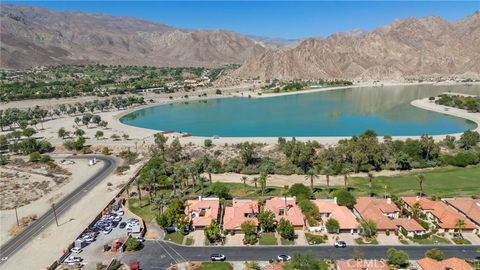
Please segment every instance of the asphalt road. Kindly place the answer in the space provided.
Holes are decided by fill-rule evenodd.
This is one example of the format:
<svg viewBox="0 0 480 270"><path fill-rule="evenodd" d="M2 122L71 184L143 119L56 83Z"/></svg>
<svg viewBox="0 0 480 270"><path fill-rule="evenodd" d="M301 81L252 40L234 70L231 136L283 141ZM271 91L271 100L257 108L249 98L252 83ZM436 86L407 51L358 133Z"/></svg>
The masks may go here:
<svg viewBox="0 0 480 270"><path fill-rule="evenodd" d="M210 260L209 256L214 253L220 253L225 255L228 261L243 261L250 260L267 261L275 258L281 254L291 255L296 252L303 252L310 251L322 258L335 259L347 259L352 258L353 254L358 251L364 254L365 258L369 259L386 257L386 251L390 248L395 248L407 252L412 260L423 258L425 251L434 247L444 252L446 257L456 257L468 259L473 259L480 255L476 251L480 246L469 245L461 246L456 246L450 245L446 246L438 245L432 246L428 245L378 246L352 246L341 249L337 249L332 246L287 246L225 247L197 247L179 246L168 242L158 241L145 241L145 246L140 252L125 256L121 259L127 264L135 259L139 261L140 265L143 270L154 269L165 269L172 264L188 261L201 261Z"/></svg>
<svg viewBox="0 0 480 270"><path fill-rule="evenodd" d="M114 157L99 155L87 155L89 156L73 157L67 158L74 160L95 158L101 161L102 169L94 175L56 204L55 205L57 216L59 216L77 202L83 195L94 187L112 173L117 166L117 161ZM20 233L0 247L0 256L1 260L0 264L4 262L18 250L43 231L43 229L55 221L53 210L49 209L45 214L40 217Z"/></svg>

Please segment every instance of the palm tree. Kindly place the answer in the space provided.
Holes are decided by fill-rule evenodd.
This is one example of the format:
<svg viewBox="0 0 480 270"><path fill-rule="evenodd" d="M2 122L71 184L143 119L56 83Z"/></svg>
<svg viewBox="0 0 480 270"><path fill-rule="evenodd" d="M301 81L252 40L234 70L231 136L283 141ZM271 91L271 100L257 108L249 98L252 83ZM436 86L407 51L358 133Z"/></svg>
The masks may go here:
<svg viewBox="0 0 480 270"><path fill-rule="evenodd" d="M170 176L170 181L172 182L173 194L176 198L177 192L177 188L176 190L178 182L178 177L175 173Z"/></svg>
<svg viewBox="0 0 480 270"><path fill-rule="evenodd" d="M424 196L423 195L423 185L425 178L423 174L418 174L420 175L417 175L419 181L420 191L420 197Z"/></svg>
<svg viewBox="0 0 480 270"><path fill-rule="evenodd" d="M262 172L259 179L260 185L261 186L262 198L264 197L264 194L266 186L267 178L267 174L263 172Z"/></svg>
<svg viewBox="0 0 480 270"><path fill-rule="evenodd" d="M241 179L244 185L244 191L246 191L246 186L247 188L246 184L246 181L249 179L245 176L241 176L243 177Z"/></svg>
<svg viewBox="0 0 480 270"><path fill-rule="evenodd" d="M317 171L312 168L308 170L305 176L306 181L307 180L310 180L310 187L313 193L314 189L314 178L318 178Z"/></svg>
<svg viewBox="0 0 480 270"><path fill-rule="evenodd" d="M160 196L155 196L153 200L154 208L158 210L158 215L161 215L163 212L164 208L167 204L167 199L165 195L163 194L158 195Z"/></svg>
<svg viewBox="0 0 480 270"><path fill-rule="evenodd" d="M154 199L152 194L155 194L156 190L156 180L158 172L158 170L154 168L153 168L149 170L148 175L149 176L147 182L148 180L149 190L150 200Z"/></svg>
<svg viewBox="0 0 480 270"><path fill-rule="evenodd" d="M457 219L455 223L455 229L456 227L459 231L460 235L462 235L462 231L465 227L465 221L462 219Z"/></svg>
<svg viewBox="0 0 480 270"><path fill-rule="evenodd" d="M284 195L285 205L285 210L286 208L285 212L286 216L288 214L287 203L287 197L289 193L289 187L288 185L284 185L282 192L283 197Z"/></svg>
<svg viewBox="0 0 480 270"><path fill-rule="evenodd" d="M368 172L369 188L369 192L371 197L373 195L372 191L373 185L373 174L370 172Z"/></svg>
<svg viewBox="0 0 480 270"><path fill-rule="evenodd" d="M411 211L414 219L417 219L419 216L421 210L421 206L419 202L418 201L414 203L411 208L413 210Z"/></svg>
<svg viewBox="0 0 480 270"><path fill-rule="evenodd" d="M141 208L142 195L141 197L140 179L140 178L137 178L136 180L137 190L139 197L139 204Z"/></svg>
<svg viewBox="0 0 480 270"><path fill-rule="evenodd" d="M348 188L348 176L352 171L352 169L350 165L348 164L343 164L340 172L344 177L344 184L345 188Z"/></svg>
<svg viewBox="0 0 480 270"><path fill-rule="evenodd" d="M258 187L258 179L259 181L258 177L254 177L252 180L252 184L253 182L256 190Z"/></svg>
<svg viewBox="0 0 480 270"><path fill-rule="evenodd" d="M323 173L326 177L326 180L327 188L330 189L330 176L334 174L334 172L331 166L327 164L328 165L323 166L322 169L322 175Z"/></svg>

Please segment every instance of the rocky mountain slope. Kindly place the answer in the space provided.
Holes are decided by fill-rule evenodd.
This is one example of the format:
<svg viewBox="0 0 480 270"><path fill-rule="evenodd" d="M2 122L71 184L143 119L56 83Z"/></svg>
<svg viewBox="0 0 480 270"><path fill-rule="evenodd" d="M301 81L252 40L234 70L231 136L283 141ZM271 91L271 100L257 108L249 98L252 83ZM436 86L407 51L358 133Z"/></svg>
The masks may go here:
<svg viewBox="0 0 480 270"><path fill-rule="evenodd" d="M43 65L77 63L96 63L165 66L215 66L234 63L240 64L250 57L263 53L267 47L262 43L236 33L218 30L208 31L191 31L179 29L166 25L127 17L118 17L99 14L51 11L47 9L41 8L12 5L1 5L0 13L1 25L0 34L1 68L22 68Z"/></svg>
<svg viewBox="0 0 480 270"><path fill-rule="evenodd" d="M287 50L268 51L249 60L236 71L233 75L245 78L282 79L356 79L361 80L384 79L415 79L440 76L455 76L480 79L480 11L455 23L449 23L438 17L427 17L420 19L411 18L394 21L388 25L370 32L359 31L335 34L323 39L305 39L297 47Z"/></svg>

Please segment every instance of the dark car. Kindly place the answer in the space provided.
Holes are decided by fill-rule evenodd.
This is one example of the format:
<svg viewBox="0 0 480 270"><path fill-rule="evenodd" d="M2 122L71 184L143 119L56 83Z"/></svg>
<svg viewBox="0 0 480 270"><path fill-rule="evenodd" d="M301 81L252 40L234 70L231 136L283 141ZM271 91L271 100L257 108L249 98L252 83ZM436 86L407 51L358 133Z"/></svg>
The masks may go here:
<svg viewBox="0 0 480 270"><path fill-rule="evenodd" d="M347 246L346 242L342 241L336 241L334 245L336 249L337 248L346 248Z"/></svg>
<svg viewBox="0 0 480 270"><path fill-rule="evenodd" d="M124 229L126 227L127 223L126 222L122 222L119 224L119 228L122 229Z"/></svg>
<svg viewBox="0 0 480 270"><path fill-rule="evenodd" d="M222 254L212 254L210 257L212 261L224 261L226 260L226 256Z"/></svg>
<svg viewBox="0 0 480 270"><path fill-rule="evenodd" d="M172 226L168 226L170 227L166 227L165 230L167 233L173 233L177 231L177 228Z"/></svg>

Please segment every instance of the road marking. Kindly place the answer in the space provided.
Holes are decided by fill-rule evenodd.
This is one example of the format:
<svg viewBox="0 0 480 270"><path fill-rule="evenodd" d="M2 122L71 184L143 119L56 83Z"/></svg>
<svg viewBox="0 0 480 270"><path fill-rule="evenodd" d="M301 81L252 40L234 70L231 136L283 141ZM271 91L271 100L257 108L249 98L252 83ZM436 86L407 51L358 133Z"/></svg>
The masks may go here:
<svg viewBox="0 0 480 270"><path fill-rule="evenodd" d="M166 250L160 242L161 241L155 241L155 243L156 243L169 255L176 264L180 263Z"/></svg>

